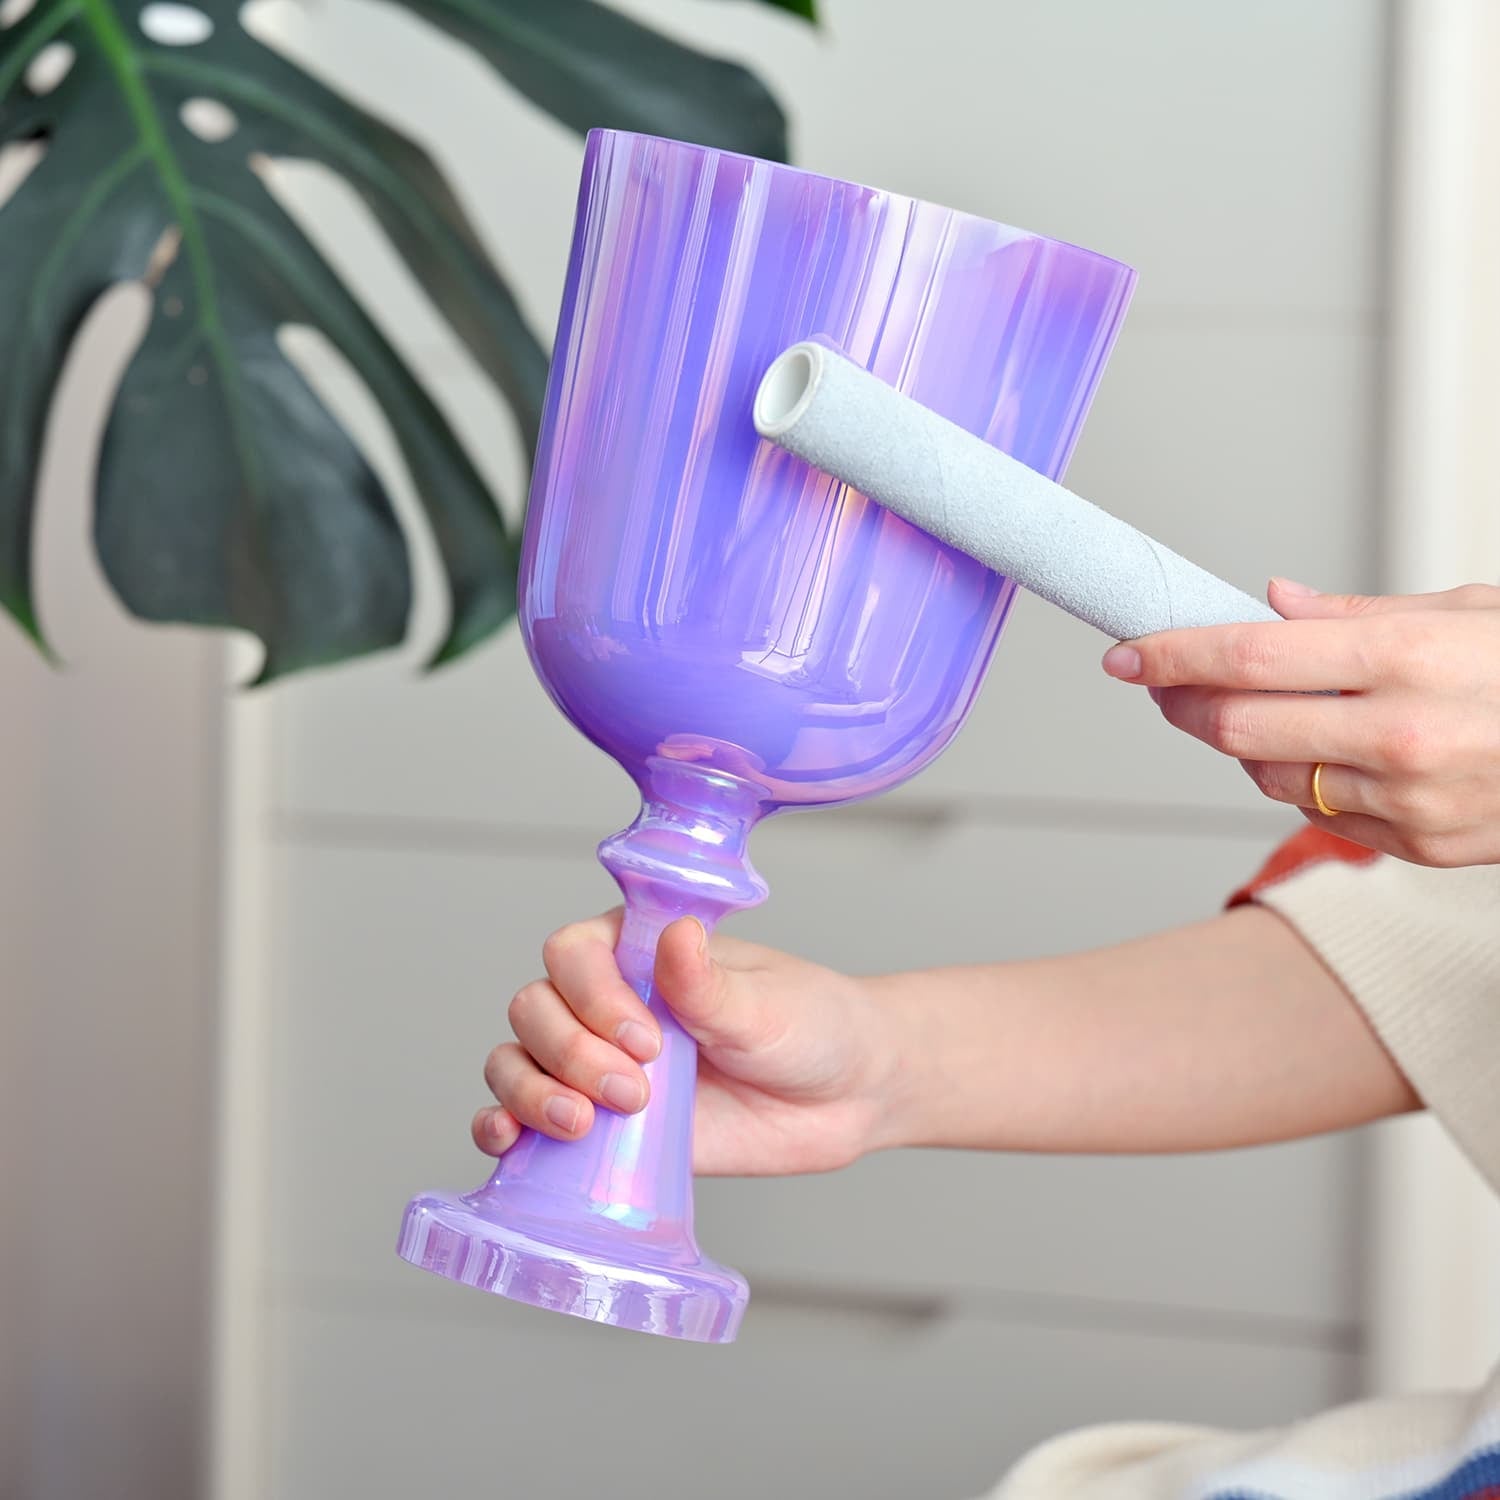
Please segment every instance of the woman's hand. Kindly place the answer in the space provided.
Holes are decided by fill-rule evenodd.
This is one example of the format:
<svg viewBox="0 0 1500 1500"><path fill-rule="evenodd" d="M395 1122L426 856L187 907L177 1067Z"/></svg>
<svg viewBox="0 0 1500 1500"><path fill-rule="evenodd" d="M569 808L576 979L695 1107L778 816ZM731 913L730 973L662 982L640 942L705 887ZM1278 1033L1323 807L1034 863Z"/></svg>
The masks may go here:
<svg viewBox="0 0 1500 1500"><path fill-rule="evenodd" d="M1299 807L1310 821L1358 843L1425 866L1457 866L1500 862L1500 589L1477 584L1438 594L1402 597L1326 596L1277 579L1267 597L1288 623L1250 624L1165 632L1113 647L1103 661L1111 676L1148 686L1166 719L1240 762L1267 797ZM1317 812L1311 779L1319 761L1321 796L1335 817Z"/></svg>
<svg viewBox="0 0 1500 1500"><path fill-rule="evenodd" d="M668 926L658 945L655 974L659 994L700 1046L694 1168L699 1174L760 1175L812 1172L838 1168L880 1145L886 1075L894 1069L895 1046L874 991L877 986L751 943L719 938L705 944L702 925L688 917ZM523 986L511 1003L509 1017L518 1042L499 1045L489 1054L484 1077L499 1104L478 1111L472 1133L481 1150L498 1157L514 1143L523 1124L558 1139L577 1139L589 1131L596 1103L630 1114L644 1106L648 1084L641 1065L657 1055L661 1037L651 1012L621 975L613 954L622 919L618 910L555 932L542 947L547 977Z"/></svg>

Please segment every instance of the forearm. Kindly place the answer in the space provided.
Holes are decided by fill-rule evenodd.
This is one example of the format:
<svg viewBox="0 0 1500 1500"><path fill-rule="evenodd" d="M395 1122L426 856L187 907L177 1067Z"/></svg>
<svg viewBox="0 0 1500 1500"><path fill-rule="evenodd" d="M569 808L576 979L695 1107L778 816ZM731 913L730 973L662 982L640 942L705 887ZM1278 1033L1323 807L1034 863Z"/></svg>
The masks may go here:
<svg viewBox="0 0 1500 1500"><path fill-rule="evenodd" d="M1339 983L1295 933L1272 912L1252 907L1106 950L1051 959L889 976L870 982L891 1042L884 1091L888 1103L876 1144L1058 1152L1170 1152L1227 1148L1344 1128L1418 1107L1416 1095Z"/></svg>

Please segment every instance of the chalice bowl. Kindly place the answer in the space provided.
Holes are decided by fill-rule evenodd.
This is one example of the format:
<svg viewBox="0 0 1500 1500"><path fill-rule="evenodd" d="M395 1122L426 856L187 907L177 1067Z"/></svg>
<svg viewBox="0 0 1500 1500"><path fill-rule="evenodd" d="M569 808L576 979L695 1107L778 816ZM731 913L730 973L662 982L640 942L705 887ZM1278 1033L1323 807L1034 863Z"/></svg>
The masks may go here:
<svg viewBox="0 0 1500 1500"><path fill-rule="evenodd" d="M589 138L523 545L519 620L533 668L562 712L637 783L642 812L598 850L625 897L618 966L655 1014L664 1038L644 1111L625 1117L600 1106L588 1137L564 1143L527 1131L475 1193L419 1195L406 1209L398 1252L415 1265L486 1291L616 1326L698 1341L731 1341L749 1297L744 1278L700 1254L692 1223L692 1147L697 1051L653 989L654 950L665 925L690 913L707 927L767 895L746 854L749 832L767 815L870 797L915 774L950 742L971 707L1014 595L1014 584L756 436L751 413L760 377L789 344L820 337L899 389L1052 478L1064 469L1124 313L1135 274L1100 255L942 207L744 156L639 135L596 130Z"/></svg>

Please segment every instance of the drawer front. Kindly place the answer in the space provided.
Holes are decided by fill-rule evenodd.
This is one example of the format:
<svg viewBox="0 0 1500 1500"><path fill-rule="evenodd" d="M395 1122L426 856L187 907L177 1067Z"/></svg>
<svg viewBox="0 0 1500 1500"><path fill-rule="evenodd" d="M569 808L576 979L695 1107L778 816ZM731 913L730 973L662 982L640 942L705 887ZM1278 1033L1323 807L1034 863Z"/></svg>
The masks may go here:
<svg viewBox="0 0 1500 1500"><path fill-rule="evenodd" d="M1122 340L1068 481L1083 494L1255 594L1275 572L1327 588L1369 586L1375 531L1367 442L1378 351L1374 335L1356 331L1209 331L1147 322ZM599 837L634 815L634 791L624 774L576 733L535 682L514 624L497 641L428 679L416 678L409 658L377 660L281 688L277 700L277 803L294 812L569 826ZM1012 615L973 713L955 741L928 769L889 795L899 801L960 803L1032 798L1247 812L1267 806L1234 763L1167 727L1142 691L1106 679L1097 663L1108 642L1095 631L1034 597L1023 596Z"/></svg>
<svg viewBox="0 0 1500 1500"><path fill-rule="evenodd" d="M505 1004L519 984L537 973L540 937L564 921L611 904L613 887L587 854L338 850L289 845L279 852L281 902L271 1126L277 1200L275 1262L386 1285L411 1275L389 1249L404 1199L419 1189L477 1184L486 1167L467 1139L467 1120L487 1096L479 1074L488 1047L505 1036ZM753 1277L896 1292L960 1290L1092 1298L1337 1324L1353 1317L1355 1146L1345 1139L1268 1150L1172 1160L1062 1160L934 1152L896 1153L820 1178L701 1183L701 1233L707 1248ZM766 828L761 863L774 891L770 905L739 923L741 932L858 972L1063 950L1203 915L1263 852L1256 841L984 829L894 831L848 819L804 817Z"/></svg>
<svg viewBox="0 0 1500 1500"><path fill-rule="evenodd" d="M1248 1426L1280 1422L1347 1397L1355 1379L1349 1354L1094 1328L1065 1329L964 1318L914 1319L873 1309L841 1314L799 1306L767 1306L728 1349L621 1334L432 1281L419 1292L370 1298L282 1296L273 1321L272 1492L281 1500L507 1493L559 1498L592 1494L654 1495L666 1500L765 1500L766 1495L859 1495L864 1500L959 1500L987 1491L1015 1459L1039 1441L1080 1424L1133 1417Z"/></svg>

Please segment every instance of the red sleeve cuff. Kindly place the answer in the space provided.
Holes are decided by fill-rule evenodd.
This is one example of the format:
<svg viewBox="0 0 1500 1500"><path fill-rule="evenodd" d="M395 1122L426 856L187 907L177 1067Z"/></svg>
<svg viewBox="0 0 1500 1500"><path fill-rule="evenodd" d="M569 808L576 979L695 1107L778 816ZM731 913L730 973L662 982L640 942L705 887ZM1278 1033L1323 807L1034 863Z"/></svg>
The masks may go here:
<svg viewBox="0 0 1500 1500"><path fill-rule="evenodd" d="M1274 851L1254 877L1229 897L1226 910L1249 903L1264 889L1277 884L1314 865L1334 860L1355 864L1369 863L1380 857L1377 852L1310 825L1285 841Z"/></svg>

